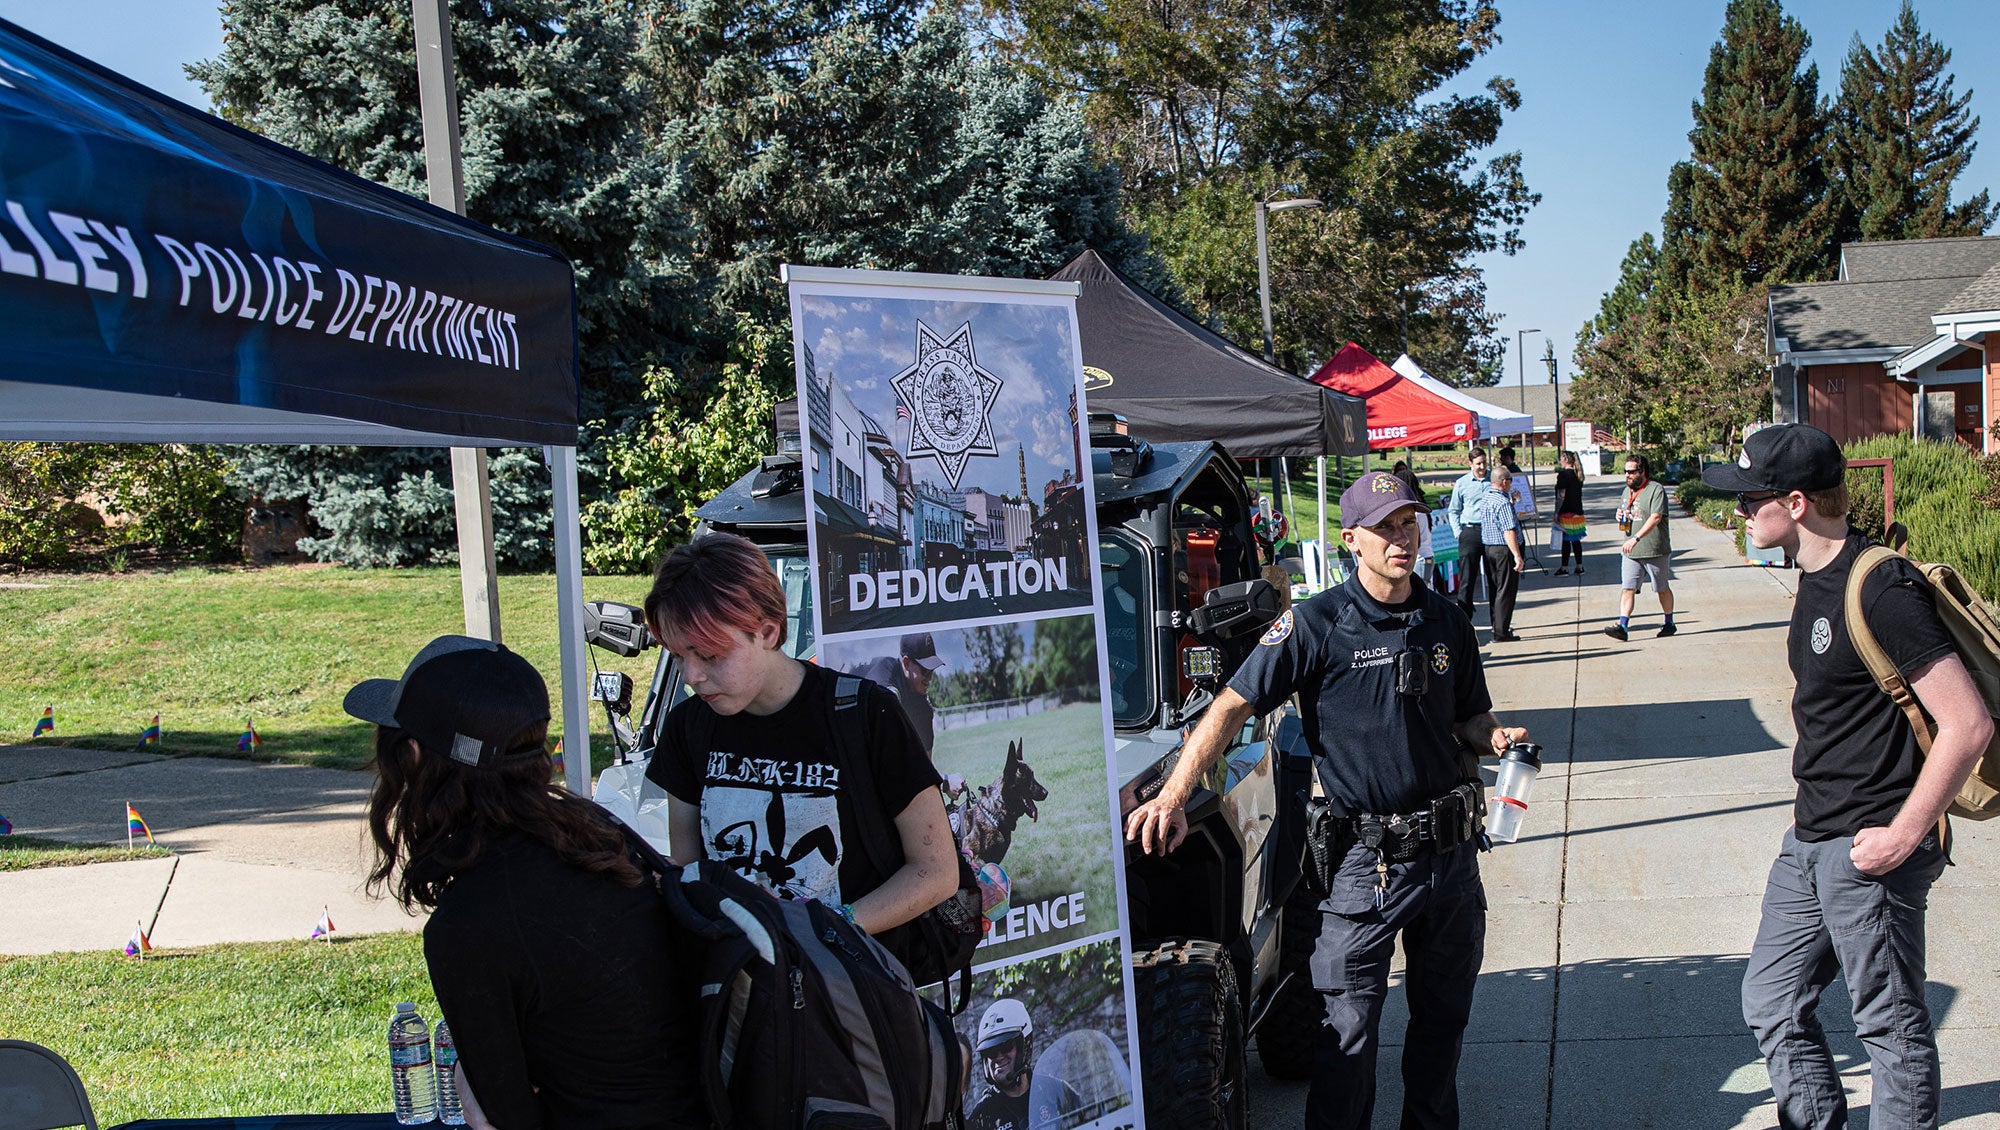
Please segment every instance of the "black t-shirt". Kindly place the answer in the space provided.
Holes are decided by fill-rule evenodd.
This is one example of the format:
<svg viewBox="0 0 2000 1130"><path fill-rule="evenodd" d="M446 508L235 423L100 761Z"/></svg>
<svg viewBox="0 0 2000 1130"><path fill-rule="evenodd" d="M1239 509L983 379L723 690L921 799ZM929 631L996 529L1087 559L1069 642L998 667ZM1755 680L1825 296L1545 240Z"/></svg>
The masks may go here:
<svg viewBox="0 0 2000 1130"><path fill-rule="evenodd" d="M890 875L872 864L855 830L859 816L833 736L833 672L806 663L801 688L788 704L769 715L718 715L697 697L685 700L669 713L647 775L671 796L701 809L701 844L706 858L727 864L780 897L816 899L833 907L853 902L879 887ZM868 767L884 818L894 821L924 789L940 786L940 778L888 687L863 683L866 723ZM692 748L702 727L708 732L704 748Z"/></svg>
<svg viewBox="0 0 2000 1130"><path fill-rule="evenodd" d="M1367 594L1356 574L1338 586L1296 606L1268 630L1229 684L1261 713L1275 709L1295 691L1299 696L1305 735L1327 796L1351 812L1406 813L1451 790L1465 778L1455 726L1492 709L1472 625L1456 604L1414 579L1413 598L1396 608L1386 607ZM1397 654L1408 650L1418 652L1429 683L1421 698L1397 693Z"/></svg>
<svg viewBox="0 0 2000 1130"><path fill-rule="evenodd" d="M1557 471L1555 486L1555 513L1560 514L1582 514L1582 482L1579 474L1567 468L1562 468Z"/></svg>
<svg viewBox="0 0 2000 1130"><path fill-rule="evenodd" d="M685 976L686 946L651 887L629 888L570 867L550 848L525 834L511 833L494 840L478 861L449 882L423 931L426 964L445 1019L449 1021L473 1095L500 1130L553 1127L599 1130L707 1126L698 1083L693 988Z"/></svg>
<svg viewBox="0 0 2000 1130"><path fill-rule="evenodd" d="M1845 546L1829 566L1801 576L1788 642L1789 664L1797 683L1792 709L1798 737L1792 768L1798 787L1795 811L1798 838L1816 843L1891 823L1916 780L1921 752L1905 713L1877 686L1848 635L1844 609L1846 586L1857 556L1870 544L1859 532L1850 530ZM1928 584L1911 564L1899 558L1877 566L1864 583L1862 607L1869 627L1900 673L1909 676L1952 650L1952 641L1937 615Z"/></svg>
<svg viewBox="0 0 2000 1130"><path fill-rule="evenodd" d="M974 1107L967 1121L968 1130L1028 1130L1030 1097L1029 1092L1025 1090L1018 1096L1011 1096L993 1089Z"/></svg>

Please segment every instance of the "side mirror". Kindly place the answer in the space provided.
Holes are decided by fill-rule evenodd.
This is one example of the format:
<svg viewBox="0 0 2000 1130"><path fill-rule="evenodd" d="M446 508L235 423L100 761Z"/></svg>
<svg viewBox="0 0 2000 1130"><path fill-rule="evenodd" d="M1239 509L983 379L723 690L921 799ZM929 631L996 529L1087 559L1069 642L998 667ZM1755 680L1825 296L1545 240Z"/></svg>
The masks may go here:
<svg viewBox="0 0 2000 1130"><path fill-rule="evenodd" d="M1271 582L1261 577L1211 589L1206 593L1203 605L1188 616L1188 627L1196 635L1206 640L1221 641L1262 630L1276 620L1283 611L1283 596Z"/></svg>
<svg viewBox="0 0 2000 1130"><path fill-rule="evenodd" d="M641 610L629 605L607 601L595 601L584 604L584 632L587 643L604 649L622 657L633 657L658 644L647 627Z"/></svg>

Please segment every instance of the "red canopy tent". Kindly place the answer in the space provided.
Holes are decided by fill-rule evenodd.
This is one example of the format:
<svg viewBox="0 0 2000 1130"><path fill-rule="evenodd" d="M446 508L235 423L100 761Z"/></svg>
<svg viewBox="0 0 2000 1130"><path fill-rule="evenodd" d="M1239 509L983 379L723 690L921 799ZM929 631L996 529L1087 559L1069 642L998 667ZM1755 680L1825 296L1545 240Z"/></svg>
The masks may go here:
<svg viewBox="0 0 2000 1130"><path fill-rule="evenodd" d="M1351 342L1310 376L1312 381L1325 387L1365 399L1370 450L1378 450L1421 445L1463 443L1477 438L1478 414L1441 397L1408 380L1360 346Z"/></svg>

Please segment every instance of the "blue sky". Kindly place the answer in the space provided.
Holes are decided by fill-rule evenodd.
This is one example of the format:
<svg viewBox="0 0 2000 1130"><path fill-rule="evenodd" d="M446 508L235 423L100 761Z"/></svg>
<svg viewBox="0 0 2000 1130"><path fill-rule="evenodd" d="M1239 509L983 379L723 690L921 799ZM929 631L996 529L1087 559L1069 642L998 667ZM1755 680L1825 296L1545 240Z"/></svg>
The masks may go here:
<svg viewBox="0 0 2000 1130"><path fill-rule="evenodd" d="M1527 327L1553 335L1566 380L1573 335L1616 279L1619 261L1631 240L1659 225L1668 166L1686 155L1691 102L1698 96L1708 53L1720 29L1724 0L1660 3L1649 0L1500 0L1502 45L1476 63L1460 86L1476 90L1495 74L1513 78L1522 93L1523 108L1507 120L1497 149L1522 151L1528 183L1544 197L1522 228L1527 247L1518 256L1487 255L1489 302L1510 342L1506 382L1516 380L1514 332ZM181 64L219 52L222 34L215 0L0 0L0 16L176 97L203 105L200 92L180 75ZM1983 117L1982 146L1960 182L1960 197L2000 181L2000 75L1977 64L1994 31L1991 0L1921 0L1916 9L1925 28L1953 49L1959 91L1973 89L1973 112ZM1898 0L1793 0L1786 7L1810 31L1823 94L1832 93L1852 35L1877 44L1897 13ZM1543 338L1528 335L1527 354L1539 356ZM1283 216L1274 221L1272 239L1282 239Z"/></svg>

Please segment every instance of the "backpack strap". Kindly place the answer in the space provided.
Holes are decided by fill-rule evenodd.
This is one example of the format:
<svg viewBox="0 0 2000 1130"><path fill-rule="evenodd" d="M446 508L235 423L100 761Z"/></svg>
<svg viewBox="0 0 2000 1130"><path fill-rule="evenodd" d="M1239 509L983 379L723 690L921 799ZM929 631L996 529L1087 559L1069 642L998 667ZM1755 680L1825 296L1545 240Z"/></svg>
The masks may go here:
<svg viewBox="0 0 2000 1130"><path fill-rule="evenodd" d="M1870 545L1858 557L1851 568L1844 596L1844 613L1850 641L1878 686L1906 715L1919 747L1921 760L1929 756L1934 736L1921 704L1905 676L1897 669L1866 620L1862 599L1864 581L1876 567L1902 555L1881 545ZM1949 854L1949 815L1938 818L1939 846Z"/></svg>
<svg viewBox="0 0 2000 1130"><path fill-rule="evenodd" d="M895 817L885 811L875 785L869 759L871 745L865 695L869 681L855 675L843 674L836 676L831 703L830 735L843 773L852 786L851 795L863 851L874 868L886 878L900 869L901 850L890 841Z"/></svg>

